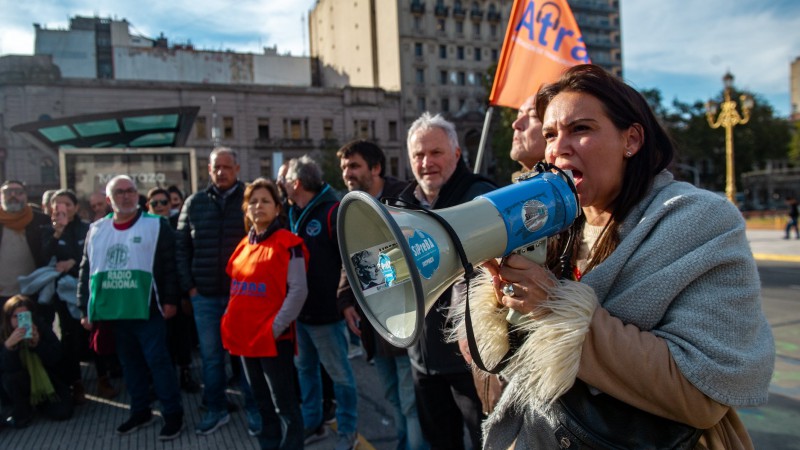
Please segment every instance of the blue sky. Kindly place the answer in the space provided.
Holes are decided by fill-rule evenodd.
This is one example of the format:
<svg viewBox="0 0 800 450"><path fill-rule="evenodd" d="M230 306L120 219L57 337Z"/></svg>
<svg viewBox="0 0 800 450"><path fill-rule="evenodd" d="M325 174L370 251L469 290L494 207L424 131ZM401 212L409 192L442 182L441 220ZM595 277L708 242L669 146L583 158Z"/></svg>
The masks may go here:
<svg viewBox="0 0 800 450"><path fill-rule="evenodd" d="M731 0L621 0L622 18L623 67L625 79L638 89L659 88L668 104L675 98L685 102L702 101L720 95L723 75L728 69L734 74L736 87L753 91L769 102L781 117L790 113L789 74L791 61L800 56L800 0L749 1ZM234 2L215 0L173 0L169 2L150 0L58 0L0 0L0 54L31 54L33 50L33 22L48 28L67 28L69 17L76 15L125 18L133 25L132 31L154 38L162 32L173 43L193 43L197 48L261 53L262 46L277 45L280 53L307 54L308 41L304 16L316 0L241 0Z"/></svg>

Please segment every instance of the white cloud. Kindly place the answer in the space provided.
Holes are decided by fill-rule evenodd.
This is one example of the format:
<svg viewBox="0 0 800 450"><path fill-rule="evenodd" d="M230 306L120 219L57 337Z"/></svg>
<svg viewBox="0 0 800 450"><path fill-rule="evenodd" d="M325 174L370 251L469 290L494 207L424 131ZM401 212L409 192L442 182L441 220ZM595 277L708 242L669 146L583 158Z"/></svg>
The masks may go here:
<svg viewBox="0 0 800 450"><path fill-rule="evenodd" d="M725 0L683 1L658 1L622 0L623 50L624 70L636 73L659 73L665 75L690 75L720 78L728 69L735 75L737 86L768 94L789 93L789 64L800 52L800 15L794 2L784 1L763 5L751 3L735 5Z"/></svg>
<svg viewBox="0 0 800 450"><path fill-rule="evenodd" d="M296 56L304 52L303 32L308 29L300 19L314 5L314 0L302 0L297 2L245 0L230 2L219 0L176 0L169 2L146 0L110 0L102 3L86 0L71 0L56 2L49 0L0 0L0 41L2 54L28 49L24 53L32 53L34 31L32 23L37 22L49 28L67 28L69 17L86 16L110 17L118 20L127 19L132 25L132 32L155 38L162 32L172 42L185 43L191 41L197 48L220 49L260 53L263 46L278 45L278 50L283 53L289 51ZM29 47L11 47L7 41L30 41ZM14 35L9 34L11 29L18 30Z"/></svg>

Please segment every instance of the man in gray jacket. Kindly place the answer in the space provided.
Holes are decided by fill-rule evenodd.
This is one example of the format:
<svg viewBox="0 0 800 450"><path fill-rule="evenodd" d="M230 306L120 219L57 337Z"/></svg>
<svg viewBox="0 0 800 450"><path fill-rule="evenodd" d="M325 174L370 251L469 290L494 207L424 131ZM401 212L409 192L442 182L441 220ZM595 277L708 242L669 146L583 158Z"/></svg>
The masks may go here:
<svg viewBox="0 0 800 450"><path fill-rule="evenodd" d="M227 354L223 348L220 333L220 322L228 303L230 287L230 280L226 273L226 267L230 256L245 234L242 209L244 184L238 180L239 166L236 153L230 148L218 147L211 152L208 166L211 183L207 189L198 192L187 198L181 210L177 231L177 265L181 289L190 295L197 328L201 354L204 387L203 400L208 411L196 428L197 434L210 434L230 420L225 393L226 383L225 359ZM261 428L261 419L246 380L242 377L242 388L245 395L249 434L257 435Z"/></svg>

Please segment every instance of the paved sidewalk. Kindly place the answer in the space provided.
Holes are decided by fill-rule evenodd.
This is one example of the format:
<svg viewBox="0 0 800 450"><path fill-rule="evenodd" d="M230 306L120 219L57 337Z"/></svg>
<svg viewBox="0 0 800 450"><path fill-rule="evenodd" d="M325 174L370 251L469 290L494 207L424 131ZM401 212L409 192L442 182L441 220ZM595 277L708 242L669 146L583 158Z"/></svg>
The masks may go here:
<svg viewBox="0 0 800 450"><path fill-rule="evenodd" d="M747 229L747 236L755 259L765 261L800 262L800 240L796 239L792 235L791 239L784 239L784 232L781 230L755 230Z"/></svg>

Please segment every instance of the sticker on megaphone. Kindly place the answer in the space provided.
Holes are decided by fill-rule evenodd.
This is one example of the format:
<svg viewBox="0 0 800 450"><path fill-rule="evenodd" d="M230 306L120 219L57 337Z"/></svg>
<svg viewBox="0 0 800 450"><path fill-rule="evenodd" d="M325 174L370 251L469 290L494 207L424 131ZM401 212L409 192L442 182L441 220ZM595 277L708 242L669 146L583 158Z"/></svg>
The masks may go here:
<svg viewBox="0 0 800 450"><path fill-rule="evenodd" d="M406 282L410 279L409 271L403 260L401 251L396 242L388 242L383 244L371 247L354 253L350 255L350 260L356 272L361 290L365 296L370 295Z"/></svg>

